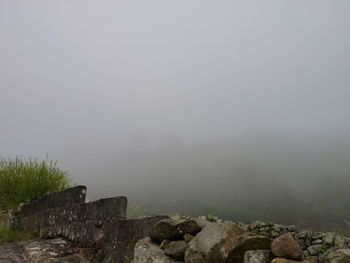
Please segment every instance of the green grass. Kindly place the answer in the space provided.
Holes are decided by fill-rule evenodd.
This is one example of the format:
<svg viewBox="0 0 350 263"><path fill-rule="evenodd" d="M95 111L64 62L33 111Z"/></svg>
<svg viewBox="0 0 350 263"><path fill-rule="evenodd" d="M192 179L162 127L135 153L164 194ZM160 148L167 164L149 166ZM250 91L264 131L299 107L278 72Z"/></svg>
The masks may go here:
<svg viewBox="0 0 350 263"><path fill-rule="evenodd" d="M64 190L70 187L70 181L67 172L63 171L57 167L57 162L45 160L40 161L33 159L25 160L22 158L17 157L13 159L0 159L0 210L6 210L18 207L19 203L28 202L50 193Z"/></svg>

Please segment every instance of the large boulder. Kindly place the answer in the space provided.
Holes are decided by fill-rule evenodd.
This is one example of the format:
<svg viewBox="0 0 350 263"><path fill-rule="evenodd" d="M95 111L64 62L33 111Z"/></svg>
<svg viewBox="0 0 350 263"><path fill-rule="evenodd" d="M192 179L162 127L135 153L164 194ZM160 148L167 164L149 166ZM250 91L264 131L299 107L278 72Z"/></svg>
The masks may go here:
<svg viewBox="0 0 350 263"><path fill-rule="evenodd" d="M232 243L227 244L225 248L227 252L226 258L226 262L228 263L232 263L243 262L246 251L255 250L266 250L270 249L271 243L271 239L265 236L257 235L245 234L243 234L238 236L234 239Z"/></svg>
<svg viewBox="0 0 350 263"><path fill-rule="evenodd" d="M285 233L274 239L271 245L271 249L274 256L281 258L285 258L295 260L303 260L304 258L304 254L297 241L295 241L293 237L288 233Z"/></svg>
<svg viewBox="0 0 350 263"><path fill-rule="evenodd" d="M168 244L164 250L164 254L171 257L182 260L184 259L184 254L187 247L187 243L185 241L181 240L177 241L173 241Z"/></svg>
<svg viewBox="0 0 350 263"><path fill-rule="evenodd" d="M172 219L166 219L160 221L151 228L149 235L152 240L158 242L160 242L167 239L170 240L176 240L181 239L184 235L185 234L194 234L198 233L201 229L201 228L195 220L191 219L185 219L187 220L180 219L176 220Z"/></svg>
<svg viewBox="0 0 350 263"><path fill-rule="evenodd" d="M159 245L153 242L152 241L151 239L147 237L138 241L135 246L134 253L134 263L176 263L183 262L170 257L164 254L163 250L159 248Z"/></svg>
<svg viewBox="0 0 350 263"><path fill-rule="evenodd" d="M222 263L226 262L227 257L228 253L231 249L233 244L235 244L237 236L238 236L246 232L242 228L231 222L226 221L224 222L217 222L209 224L190 241L187 248L185 252L185 261L188 263L211 263L213 262L218 263Z"/></svg>
<svg viewBox="0 0 350 263"><path fill-rule="evenodd" d="M272 255L270 250L254 250L250 251L246 251L244 255L244 263L270 263L272 258Z"/></svg>
<svg viewBox="0 0 350 263"><path fill-rule="evenodd" d="M328 254L327 258L326 259L326 263L350 263L350 249L339 249L337 250L332 252Z"/></svg>

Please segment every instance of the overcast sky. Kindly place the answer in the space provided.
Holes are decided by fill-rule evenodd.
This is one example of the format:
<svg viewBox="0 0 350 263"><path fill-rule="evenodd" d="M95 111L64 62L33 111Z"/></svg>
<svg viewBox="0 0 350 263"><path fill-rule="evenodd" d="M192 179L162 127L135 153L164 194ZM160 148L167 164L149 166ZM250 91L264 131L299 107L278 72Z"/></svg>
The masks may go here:
<svg viewBox="0 0 350 263"><path fill-rule="evenodd" d="M0 0L0 156L5 157L18 155L42 158L47 154L61 163L80 184L92 184L90 169L95 176L106 162L100 159L93 161L96 156L112 155L122 149L131 149L140 145L162 145L168 142L188 144L225 140L232 137L259 134L284 134L288 136L307 134L348 135L350 124L350 6L349 0L244 0L208 1L204 0L92 1L86 0L64 1L30 1ZM100 170L99 178L107 184L110 177Z"/></svg>

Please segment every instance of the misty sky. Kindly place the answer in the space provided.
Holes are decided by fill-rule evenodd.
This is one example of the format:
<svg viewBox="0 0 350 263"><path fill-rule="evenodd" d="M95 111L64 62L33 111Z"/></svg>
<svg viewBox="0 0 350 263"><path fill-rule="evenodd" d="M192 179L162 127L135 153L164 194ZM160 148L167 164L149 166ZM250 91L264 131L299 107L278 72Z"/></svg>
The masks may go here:
<svg viewBox="0 0 350 263"><path fill-rule="evenodd" d="M0 157L19 156L43 158L47 153L67 170L78 183L88 185L92 193L101 192L105 187L109 192L117 191L129 194L123 187L125 180L135 181L143 175L143 167L155 165L157 158L149 159L149 153L162 149L154 156L161 156L163 150L180 147L258 136L285 136L290 139L321 136L349 138L350 122L350 0L241 0L208 1L204 0L94 1L83 0L67 1L30 1L0 0ZM176 163L163 164L164 177ZM134 152L140 155L134 158L124 157ZM120 156L129 160L122 163Z"/></svg>

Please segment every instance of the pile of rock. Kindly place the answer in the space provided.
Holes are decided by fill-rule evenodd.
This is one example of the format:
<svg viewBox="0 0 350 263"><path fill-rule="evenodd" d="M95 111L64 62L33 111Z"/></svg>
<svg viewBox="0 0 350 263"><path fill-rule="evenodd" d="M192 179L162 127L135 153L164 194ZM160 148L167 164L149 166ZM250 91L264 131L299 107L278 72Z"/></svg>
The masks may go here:
<svg viewBox="0 0 350 263"><path fill-rule="evenodd" d="M229 221L211 222L207 220L199 219L167 219L159 222L152 228L148 238L142 239L136 244L134 252L134 263L148 263L152 262L167 263L183 262L190 263L195 263L226 262L230 263L237 262L244 262L245 251L256 250L269 250L271 245L271 239L265 236L252 234L247 232L235 223Z"/></svg>
<svg viewBox="0 0 350 263"><path fill-rule="evenodd" d="M337 254L341 253L345 253L345 249L350 249L350 238L331 232L324 233L320 232L306 231L299 231L294 225L286 226L269 222L256 221L249 225L245 226L248 231L255 234L264 235L273 239L279 236L284 233L289 233L298 243L306 259L306 260L314 262L327 262L330 254L332 257L332 252L339 250L342 250Z"/></svg>
<svg viewBox="0 0 350 263"><path fill-rule="evenodd" d="M148 237L137 242L134 252L134 263L149 263L153 262L164 263L184 262L189 263L241 263L304 263L308 262L335 263L350 263L350 239L334 233L326 233L306 231L298 231L294 225L286 226L265 222L258 221L248 225L204 217L196 219L189 218L165 219L153 226Z"/></svg>

